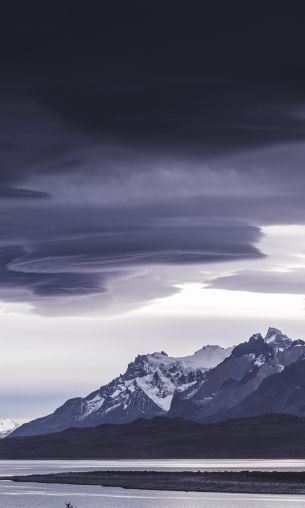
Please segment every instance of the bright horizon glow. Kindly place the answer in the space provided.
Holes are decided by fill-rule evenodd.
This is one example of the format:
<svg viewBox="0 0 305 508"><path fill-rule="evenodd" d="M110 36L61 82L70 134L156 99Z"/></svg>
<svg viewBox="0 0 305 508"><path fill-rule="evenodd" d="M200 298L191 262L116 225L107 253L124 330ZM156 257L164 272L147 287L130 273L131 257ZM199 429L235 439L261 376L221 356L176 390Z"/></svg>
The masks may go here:
<svg viewBox="0 0 305 508"><path fill-rule="evenodd" d="M254 317L258 315L272 319L276 319L280 313L282 318L293 319L293 318L300 319L305 317L303 296L297 295L254 293L243 291L235 291L216 289L210 289L200 284L193 283L180 286L180 292L170 297L158 300L137 312L139 313L161 315L166 314L174 315L178 314L207 316L212 317Z"/></svg>
<svg viewBox="0 0 305 508"><path fill-rule="evenodd" d="M177 285L179 292L168 297L157 299L135 312L136 314L171 315L196 315L217 317L253 317L257 316L276 319L280 316L289 319L300 319L305 318L305 303L304 296L299 294L272 293L262 292L240 291L209 288L208 283L192 282ZM232 262L210 265L204 269L202 278L211 279L220 274L226 275L247 269L283 273L296 271L305 267L303 260L303 255L305 232L305 226L297 225L285 226L270 226L262 228L263 234L259 247L267 256L263 259L247 261Z"/></svg>

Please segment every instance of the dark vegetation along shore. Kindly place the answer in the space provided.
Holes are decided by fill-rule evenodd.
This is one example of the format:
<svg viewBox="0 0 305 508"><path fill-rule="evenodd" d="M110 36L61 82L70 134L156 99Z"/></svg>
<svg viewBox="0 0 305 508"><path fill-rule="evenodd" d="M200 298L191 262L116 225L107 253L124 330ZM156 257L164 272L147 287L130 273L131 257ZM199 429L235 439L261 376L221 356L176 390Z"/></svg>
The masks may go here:
<svg viewBox="0 0 305 508"><path fill-rule="evenodd" d="M0 440L0 459L117 459L208 458L305 458L305 418L285 415L267 415L258 417L206 424L183 420L158 417L151 420L139 420L123 425L106 424L93 428L71 428L61 432L35 436L7 438Z"/></svg>
<svg viewBox="0 0 305 508"><path fill-rule="evenodd" d="M161 472L145 471L141 472L135 471L97 471L93 472L78 472L38 475L4 477L0 478L17 482L55 483L85 485L98 485L108 487L119 487L128 489L207 492L249 493L264 494L305 494L305 472L270 472L254 471L224 472Z"/></svg>

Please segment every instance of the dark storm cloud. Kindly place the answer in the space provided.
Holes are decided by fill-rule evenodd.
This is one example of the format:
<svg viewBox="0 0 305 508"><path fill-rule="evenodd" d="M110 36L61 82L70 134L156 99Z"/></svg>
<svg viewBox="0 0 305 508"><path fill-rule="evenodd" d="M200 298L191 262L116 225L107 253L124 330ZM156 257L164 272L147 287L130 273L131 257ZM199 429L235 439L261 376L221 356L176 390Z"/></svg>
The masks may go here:
<svg viewBox="0 0 305 508"><path fill-rule="evenodd" d="M121 225L121 231L103 232L102 224L95 234L88 236L84 233L75 238L68 236L59 242L46 242L42 244L33 244L29 249L29 253L18 257L8 264L9 269L25 272L45 271L56 272L61 272L69 268L79 271L84 270L94 271L96 268L102 271L104 266L106 271L113 267L136 265L142 263L168 263L175 264L212 262L260 257L259 251L250 244L259 238L259 229L243 224L236 224L227 222L225 227L219 224L202 224L190 227L172 226L156 227L152 224L146 224L142 222L138 225L135 221L129 224Z"/></svg>
<svg viewBox="0 0 305 508"><path fill-rule="evenodd" d="M45 160L49 159L48 169L54 156L61 154L66 168L78 166L72 153L81 146L99 143L114 143L118 146L146 150L154 154L178 154L189 158L218 156L233 151L304 139L304 117L295 113L305 100L305 75L303 47L303 23L305 10L301 3L293 2L288 12L286 2L259 2L253 7L241 2L192 2L191 6L179 1L145 4L135 1L131 7L120 1L97 10L63 6L45 10L20 7L17 16L7 8L1 33L3 74L0 89L5 105L1 109L4 133L11 137L10 129L15 131L14 141L25 162L32 162L32 172L42 157L39 171L46 171ZM18 170L5 163L2 173L9 178L25 171L19 165ZM50 112L52 125L46 126L46 117ZM20 112L26 114L26 120L19 118ZM58 128L62 136L55 135ZM17 116L14 125L11 119Z"/></svg>
<svg viewBox="0 0 305 508"><path fill-rule="evenodd" d="M15 199L37 199L46 198L50 195L45 192L38 191L27 189L22 189L10 187L0 187L0 198Z"/></svg>
<svg viewBox="0 0 305 508"><path fill-rule="evenodd" d="M179 1L149 3L133 2L132 6L120 1L97 10L61 6L59 13L56 8L23 12L22 5L17 15L8 11L1 34L3 41L3 73L1 87L3 95L14 102L17 98L42 104L63 120L70 129L80 130L100 142L111 141L164 153L180 153L190 156L215 155L238 149L262 146L279 142L304 139L304 119L291 113L304 99L304 82L303 25L305 10L301 2L292 2L288 11L286 2L257 2L253 7L239 1L191 2L191 6Z"/></svg>
<svg viewBox="0 0 305 508"><path fill-rule="evenodd" d="M2 74L0 86L0 240L1 247L0 297L45 306L57 299L81 299L85 296L111 294L113 282L141 270L143 266L196 264L235 260L258 259L263 256L256 246L262 225L304 222L305 210L303 195L305 188L304 164L305 106L304 6L299 2L275 2L248 4L244 2L174 2L116 2L100 6L100 10L45 4L32 10L30 4L19 6L18 12L7 7L2 17L0 35ZM151 298L166 293L175 281L152 284ZM134 301L141 302L142 286Z"/></svg>
<svg viewBox="0 0 305 508"><path fill-rule="evenodd" d="M5 290L8 290L7 295L9 300L15 298L10 296L10 291L17 289L22 292L27 291L29 294L26 299L30 299L31 294L38 296L71 296L98 293L103 293L102 280L98 280L98 277L90 274L78 273L70 273L66 272L62 277L58 274L38 271L30 273L19 271L10 270L8 267L10 262L24 253L22 247L17 246L2 249L0 252L0 294L5 294Z"/></svg>

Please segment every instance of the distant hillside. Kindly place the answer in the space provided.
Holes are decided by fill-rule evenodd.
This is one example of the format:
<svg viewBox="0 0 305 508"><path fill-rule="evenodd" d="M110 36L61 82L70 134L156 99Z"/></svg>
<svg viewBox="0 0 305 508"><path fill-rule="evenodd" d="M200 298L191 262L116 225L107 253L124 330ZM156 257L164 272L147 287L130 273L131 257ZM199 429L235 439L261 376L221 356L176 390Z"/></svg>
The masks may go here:
<svg viewBox="0 0 305 508"><path fill-rule="evenodd" d="M305 418L278 414L207 424L188 421L177 418L156 417L150 420L141 419L127 424L104 424L94 428L71 428L58 433L25 437L9 437L0 441L0 459L100 459L139 458L143 459L158 458L305 458Z"/></svg>

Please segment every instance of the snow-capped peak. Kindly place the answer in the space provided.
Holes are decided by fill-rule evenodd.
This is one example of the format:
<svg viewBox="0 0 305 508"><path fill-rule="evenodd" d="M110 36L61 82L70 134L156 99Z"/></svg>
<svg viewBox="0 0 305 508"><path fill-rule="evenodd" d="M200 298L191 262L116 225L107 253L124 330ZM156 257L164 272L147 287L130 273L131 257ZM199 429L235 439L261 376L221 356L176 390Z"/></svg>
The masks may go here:
<svg viewBox="0 0 305 508"><path fill-rule="evenodd" d="M233 347L223 348L217 345L208 345L203 347L197 351L192 355L184 357L176 358L176 360L180 361L184 368L205 370L210 369L215 367L231 354Z"/></svg>
<svg viewBox="0 0 305 508"><path fill-rule="evenodd" d="M19 427L21 424L14 420L7 418L1 418L0 416L0 439L1 439L7 436Z"/></svg>
<svg viewBox="0 0 305 508"><path fill-rule="evenodd" d="M145 358L149 364L156 365L156 364L165 366L176 365L176 366L180 365L182 369L191 370L197 369L203 371L215 367L231 354L233 347L223 348L217 345L207 345L198 350L192 355L181 357L170 357L164 351L136 357L136 360Z"/></svg>

